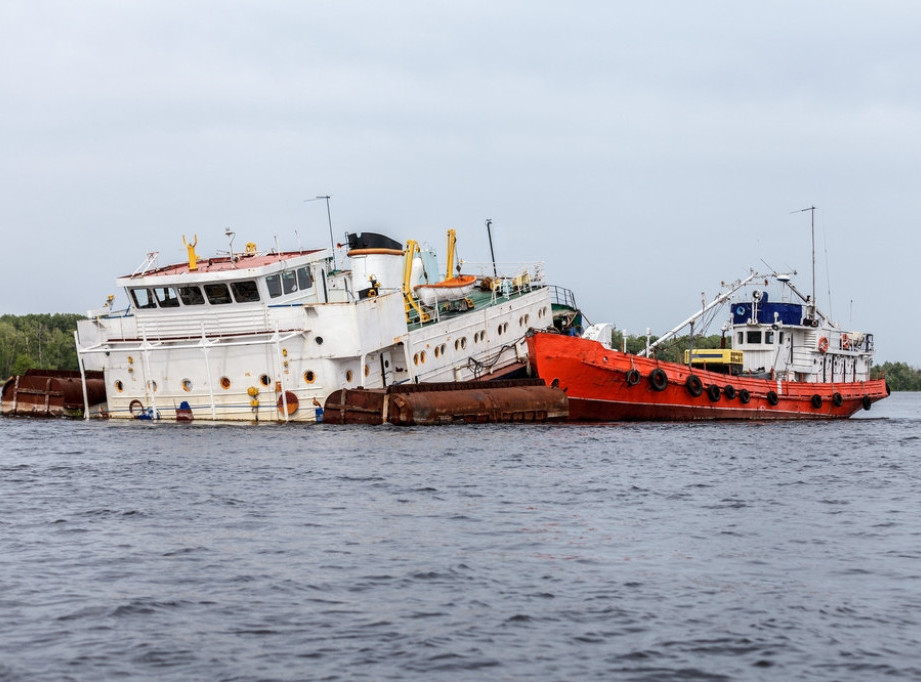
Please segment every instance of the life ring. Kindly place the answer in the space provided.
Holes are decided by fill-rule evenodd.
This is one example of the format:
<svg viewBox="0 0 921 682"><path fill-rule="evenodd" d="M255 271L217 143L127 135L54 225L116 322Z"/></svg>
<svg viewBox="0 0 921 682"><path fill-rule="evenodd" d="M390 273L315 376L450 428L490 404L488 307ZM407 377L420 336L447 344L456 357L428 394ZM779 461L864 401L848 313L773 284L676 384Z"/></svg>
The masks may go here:
<svg viewBox="0 0 921 682"><path fill-rule="evenodd" d="M696 397L700 396L703 390L702 380L695 375L692 374L687 377L685 384L688 391L692 396Z"/></svg>
<svg viewBox="0 0 921 682"><path fill-rule="evenodd" d="M136 417L144 413L144 406L142 402L137 399L133 399L129 404L129 411L132 416Z"/></svg>
<svg viewBox="0 0 921 682"><path fill-rule="evenodd" d="M775 406L779 403L779 397L775 391L772 390L767 392L766 397L767 400L770 405Z"/></svg>
<svg viewBox="0 0 921 682"><path fill-rule="evenodd" d="M843 397L839 392L835 392L832 397L832 402L836 407L840 407L843 403Z"/></svg>
<svg viewBox="0 0 921 682"><path fill-rule="evenodd" d="M842 349L847 350L849 350L850 346L850 341L847 335L848 334L842 334L841 339Z"/></svg>
<svg viewBox="0 0 921 682"><path fill-rule="evenodd" d="M656 368L649 374L649 382L652 388L657 391L664 391L668 384L668 377L665 371L660 368Z"/></svg>
<svg viewBox="0 0 921 682"><path fill-rule="evenodd" d="M717 402L720 400L721 392L720 388L717 384L712 384L707 387L707 394L709 399L713 402Z"/></svg>
<svg viewBox="0 0 921 682"><path fill-rule="evenodd" d="M749 403L751 396L748 390L743 388L739 390L738 394L739 400L743 405Z"/></svg>
<svg viewBox="0 0 921 682"><path fill-rule="evenodd" d="M827 352L829 348L829 342L827 337L821 337L818 342L818 350L823 353Z"/></svg>
<svg viewBox="0 0 921 682"><path fill-rule="evenodd" d="M641 378L639 371L634 368L626 372L625 379L627 385L632 386L636 385L640 382Z"/></svg>
<svg viewBox="0 0 921 682"><path fill-rule="evenodd" d="M723 387L723 393L728 400L733 400L736 395L736 389L730 384Z"/></svg>
<svg viewBox="0 0 921 682"><path fill-rule="evenodd" d="M822 404L822 398L819 394L814 394L811 398L811 403L814 408L817 409L821 408Z"/></svg>

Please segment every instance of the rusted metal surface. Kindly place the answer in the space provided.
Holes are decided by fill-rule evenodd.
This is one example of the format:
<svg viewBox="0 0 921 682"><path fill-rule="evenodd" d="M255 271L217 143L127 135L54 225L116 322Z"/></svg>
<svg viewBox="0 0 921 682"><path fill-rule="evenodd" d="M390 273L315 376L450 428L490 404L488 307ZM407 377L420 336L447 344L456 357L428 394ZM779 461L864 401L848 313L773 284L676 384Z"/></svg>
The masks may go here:
<svg viewBox="0 0 921 682"><path fill-rule="evenodd" d="M84 401L83 384L79 371L30 369L25 374L12 377L3 385L1 409L2 415L17 416L66 417L80 418L84 416ZM91 410L104 408L106 397L105 384L102 372L87 371L86 376L86 394Z"/></svg>
<svg viewBox="0 0 921 682"><path fill-rule="evenodd" d="M568 418L568 401L565 393L558 388L545 386L542 380L535 379L488 382L410 384L396 385L383 389L358 389L337 391L330 395L325 404L324 422L339 424L381 424L385 422L402 426L459 423L502 423L559 421Z"/></svg>

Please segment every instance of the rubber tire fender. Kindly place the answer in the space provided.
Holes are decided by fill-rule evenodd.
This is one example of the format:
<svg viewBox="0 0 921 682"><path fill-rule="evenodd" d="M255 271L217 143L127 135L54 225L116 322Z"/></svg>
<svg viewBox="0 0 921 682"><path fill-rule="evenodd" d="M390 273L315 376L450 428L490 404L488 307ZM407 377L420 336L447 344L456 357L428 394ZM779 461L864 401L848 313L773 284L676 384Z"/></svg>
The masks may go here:
<svg viewBox="0 0 921 682"><path fill-rule="evenodd" d="M717 402L720 400L721 392L720 388L717 384L712 384L707 387L707 394L709 399L713 402Z"/></svg>
<svg viewBox="0 0 921 682"><path fill-rule="evenodd" d="M695 375L691 374L686 378L685 384L688 391L693 397L699 397L703 391L703 385L701 379Z"/></svg>
<svg viewBox="0 0 921 682"><path fill-rule="evenodd" d="M768 403L773 406L777 405L779 401L779 398L776 392L772 390L767 392L766 397Z"/></svg>
<svg viewBox="0 0 921 682"><path fill-rule="evenodd" d="M659 391L665 390L668 384L668 377L665 371L660 368L656 368L650 373L648 378L651 386L654 390Z"/></svg>

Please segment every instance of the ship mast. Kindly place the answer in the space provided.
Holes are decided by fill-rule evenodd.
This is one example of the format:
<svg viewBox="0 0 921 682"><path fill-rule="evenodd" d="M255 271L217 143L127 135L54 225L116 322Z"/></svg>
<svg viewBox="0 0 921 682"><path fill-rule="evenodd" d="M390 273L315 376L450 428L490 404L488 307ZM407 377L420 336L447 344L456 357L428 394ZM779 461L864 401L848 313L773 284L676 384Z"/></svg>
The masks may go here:
<svg viewBox="0 0 921 682"><path fill-rule="evenodd" d="M809 319L815 319L816 307L816 281L815 252L815 241L814 218L816 207L812 206L794 212L811 212L811 237L812 293L809 307Z"/></svg>

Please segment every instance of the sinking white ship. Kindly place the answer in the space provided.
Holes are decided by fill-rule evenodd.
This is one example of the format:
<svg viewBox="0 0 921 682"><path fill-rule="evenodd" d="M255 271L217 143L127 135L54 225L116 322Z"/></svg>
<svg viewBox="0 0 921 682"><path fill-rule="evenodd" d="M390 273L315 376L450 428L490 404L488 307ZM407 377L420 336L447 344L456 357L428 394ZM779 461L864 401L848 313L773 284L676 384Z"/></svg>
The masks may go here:
<svg viewBox="0 0 921 682"><path fill-rule="evenodd" d="M380 233L348 234L347 263L337 264L333 250L261 251L254 244L210 258L200 258L190 244L188 261L159 267L154 253L132 274L117 278L116 285L124 289L130 302L126 310L114 311L111 302L79 323L76 339L81 372L100 370L105 374L106 404L84 411L113 418L266 422L315 422L328 395L338 389L383 387L408 382L481 380L513 373L526 365L525 332L552 326L552 288L545 283L540 263L510 266L489 263L490 276L452 274L453 234L449 234L449 261L445 280L463 276L464 288L436 287L434 296L419 296L431 284L438 285L436 257L411 240L405 245Z"/></svg>

